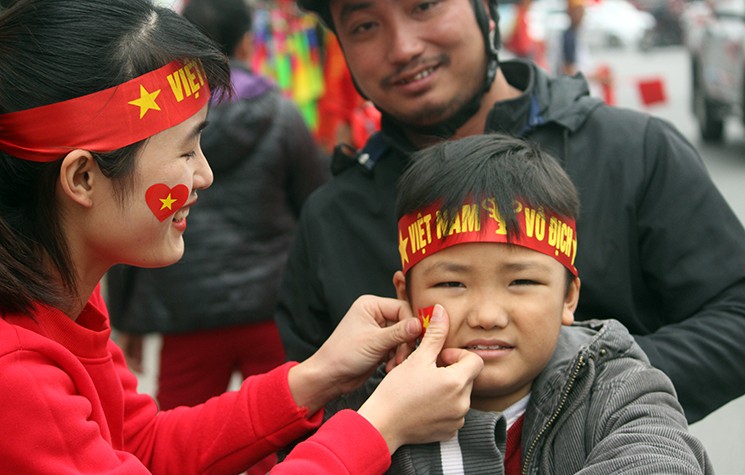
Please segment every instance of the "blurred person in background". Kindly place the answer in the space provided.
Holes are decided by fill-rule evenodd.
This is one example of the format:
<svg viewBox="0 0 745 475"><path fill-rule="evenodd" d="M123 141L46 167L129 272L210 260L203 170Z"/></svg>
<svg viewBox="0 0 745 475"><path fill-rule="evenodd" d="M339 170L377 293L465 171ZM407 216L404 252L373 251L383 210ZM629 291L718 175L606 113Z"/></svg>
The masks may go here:
<svg viewBox="0 0 745 475"><path fill-rule="evenodd" d="M519 0L515 5L515 15L514 24L509 35L505 40L505 47L517 57L534 61L540 66L546 67L545 58L545 46L542 40L536 39L535 34L531 31L529 19L529 11L533 0Z"/></svg>
<svg viewBox="0 0 745 475"><path fill-rule="evenodd" d="M155 269L117 266L108 275L108 299L113 325L118 331L118 340L134 371L142 371L143 335L154 332L163 334L158 375L157 399L161 409L195 405L226 391L236 370L244 377L268 371L284 362L285 355L273 317L280 274L293 238L300 210L307 196L327 179L327 165L295 105L281 94L271 81L250 71L247 66L251 56L251 11L243 0L190 0L181 13L218 44L230 60L233 97L212 105L208 118L210 127L202 133L201 143L216 178L214 186L200 194L200 212L191 214L185 240L185 257L174 266ZM262 474L274 463L272 458L255 470Z"/></svg>
<svg viewBox="0 0 745 475"><path fill-rule="evenodd" d="M581 72L588 79L591 93L603 98L608 104L614 104L613 87L613 75L608 65L596 65L592 59L591 55L582 35L582 29L586 8L586 0L567 0L567 15L569 19L569 26L555 37L554 44L552 48L552 65L554 74L572 76Z"/></svg>
<svg viewBox="0 0 745 475"><path fill-rule="evenodd" d="M356 148L362 147L371 134L378 130L380 126L380 114L371 103L362 97L354 84L344 59L343 53L334 34L323 28L323 55L324 93L318 100L319 117L319 125L316 137L325 153L330 156L337 144L348 144Z"/></svg>

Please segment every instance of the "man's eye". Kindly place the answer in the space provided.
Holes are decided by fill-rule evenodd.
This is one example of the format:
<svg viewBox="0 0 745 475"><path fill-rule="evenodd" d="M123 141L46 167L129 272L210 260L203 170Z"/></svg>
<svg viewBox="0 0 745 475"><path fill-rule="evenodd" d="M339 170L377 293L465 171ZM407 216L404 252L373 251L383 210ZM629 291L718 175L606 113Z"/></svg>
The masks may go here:
<svg viewBox="0 0 745 475"><path fill-rule="evenodd" d="M366 32L372 29L374 23L370 22L365 22L357 25L351 30L352 34L361 34Z"/></svg>
<svg viewBox="0 0 745 475"><path fill-rule="evenodd" d="M435 6L438 2L434 1L430 1L426 2L423 2L417 5L417 10L421 11L425 11L429 10Z"/></svg>

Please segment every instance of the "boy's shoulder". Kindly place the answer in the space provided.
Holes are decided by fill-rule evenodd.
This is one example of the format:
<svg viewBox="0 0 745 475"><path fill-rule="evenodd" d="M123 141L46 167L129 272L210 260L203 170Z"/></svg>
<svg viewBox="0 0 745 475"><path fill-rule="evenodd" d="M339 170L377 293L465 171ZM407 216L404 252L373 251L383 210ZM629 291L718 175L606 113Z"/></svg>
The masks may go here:
<svg viewBox="0 0 745 475"><path fill-rule="evenodd" d="M607 360L623 356L636 358L648 362L647 357L624 324L614 319L594 319L575 322L569 326L562 326L553 360L559 359L574 360L580 352L586 357Z"/></svg>

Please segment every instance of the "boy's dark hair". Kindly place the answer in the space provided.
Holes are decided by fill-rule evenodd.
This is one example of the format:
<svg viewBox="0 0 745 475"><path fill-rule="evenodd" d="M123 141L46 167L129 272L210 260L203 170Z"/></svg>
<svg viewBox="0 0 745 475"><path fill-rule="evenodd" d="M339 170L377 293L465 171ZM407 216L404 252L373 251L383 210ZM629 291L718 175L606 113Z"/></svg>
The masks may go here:
<svg viewBox="0 0 745 475"><path fill-rule="evenodd" d="M218 43L224 53L228 56L234 56L236 48L244 35L252 29L252 12L245 0L190 0L182 12L183 16L195 25L206 35Z"/></svg>
<svg viewBox="0 0 745 475"><path fill-rule="evenodd" d="M79 97L118 85L178 59L195 59L201 62L213 94L231 90L227 59L214 44L185 19L170 9L156 7L145 0L20 0L0 10L0 113L15 112ZM0 312L28 310L34 300L56 306L75 293L76 272L63 236L55 192L61 161L38 163L16 158L0 151ZM145 140L112 152L92 154L103 172L111 179L121 200L130 189L135 156L144 144ZM60 289L53 275L56 271L67 288ZM47 273L50 262L55 270Z"/></svg>
<svg viewBox="0 0 745 475"><path fill-rule="evenodd" d="M443 142L415 153L412 157L412 163L402 176L398 184L396 212L399 219L404 215L420 210L439 201L445 216L455 217L459 208L465 203L490 198L496 199L499 212L506 224L508 237L518 237L519 231L513 205L518 198L525 204L533 208L542 208L555 214L576 219L579 212L579 199L576 189L564 170L553 157L531 144L521 139L501 134L486 134ZM486 211L482 208L482 220L486 219Z"/></svg>

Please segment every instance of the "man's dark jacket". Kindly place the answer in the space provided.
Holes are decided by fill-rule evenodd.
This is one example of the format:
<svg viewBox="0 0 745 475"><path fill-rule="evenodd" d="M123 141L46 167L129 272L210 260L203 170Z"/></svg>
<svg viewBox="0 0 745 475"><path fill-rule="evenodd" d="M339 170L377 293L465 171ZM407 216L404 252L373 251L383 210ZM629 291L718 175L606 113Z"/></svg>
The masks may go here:
<svg viewBox="0 0 745 475"><path fill-rule="evenodd" d="M515 61L500 65L509 83L525 92L517 98L495 104L487 119L487 131L513 133L538 144L560 161L578 189L581 202L576 265L583 283L576 319L616 318L627 326L654 364L671 377L689 421L695 421L745 392L745 230L713 184L695 148L667 122L639 112L610 107L589 96L586 82L581 76L550 78L533 65ZM320 346L357 297L363 294L395 296L392 275L400 266L394 205L397 180L408 164L412 147L394 127L384 124L385 151L371 170L358 165L350 166L311 196L301 218L298 238L291 252L281 289L277 320L289 359L304 359Z"/></svg>

